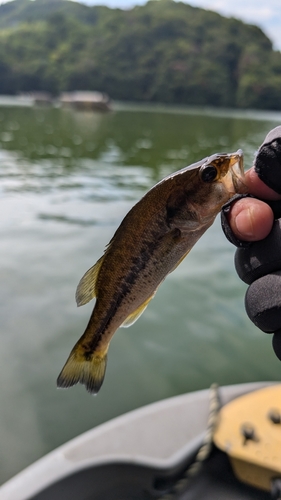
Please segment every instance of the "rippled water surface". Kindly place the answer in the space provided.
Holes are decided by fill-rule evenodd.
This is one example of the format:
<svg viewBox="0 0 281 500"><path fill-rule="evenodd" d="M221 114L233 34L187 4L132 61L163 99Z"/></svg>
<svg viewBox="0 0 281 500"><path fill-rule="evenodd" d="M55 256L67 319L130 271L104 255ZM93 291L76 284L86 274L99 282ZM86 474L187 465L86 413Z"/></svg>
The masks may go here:
<svg viewBox="0 0 281 500"><path fill-rule="evenodd" d="M218 220L202 238L185 261L164 283L140 320L129 329L119 329L111 344L106 379L98 397L91 397L81 385L66 391L56 389L56 378L71 348L83 332L94 304L77 309L74 298L76 286L83 273L100 257L106 244L130 207L156 182L167 174L215 152L244 149L246 166L251 165L254 153L270 128L281 122L281 114L216 112L208 110L149 108L119 105L112 113L106 115L81 113L60 109L0 106L0 218L1 230L0 251L1 295L0 395L0 482L4 481L42 455L89 428L136 407L170 396L207 387L215 381L221 384L280 379L281 366L273 354L270 339L250 324L244 311L243 301L245 286L237 277L233 268L234 248L225 240Z"/></svg>

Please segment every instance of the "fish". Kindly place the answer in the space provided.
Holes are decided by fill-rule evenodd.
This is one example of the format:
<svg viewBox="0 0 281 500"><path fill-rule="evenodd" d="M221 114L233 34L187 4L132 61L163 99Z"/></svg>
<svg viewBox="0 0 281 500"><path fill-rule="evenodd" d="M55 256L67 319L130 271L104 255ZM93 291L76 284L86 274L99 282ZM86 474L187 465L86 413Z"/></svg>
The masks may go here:
<svg viewBox="0 0 281 500"><path fill-rule="evenodd" d="M67 388L81 382L91 394L97 394L103 382L106 370L108 349L113 335L119 327L129 327L141 316L163 281L183 260L197 241L212 224L224 204L237 193L246 193L243 178L243 151L239 150L234 153L217 153L169 175L152 187L133 207L127 214L116 231L100 259L84 275L77 286L76 297L77 306L81 306L96 298L95 306L85 331L72 350L57 380L57 387Z"/></svg>

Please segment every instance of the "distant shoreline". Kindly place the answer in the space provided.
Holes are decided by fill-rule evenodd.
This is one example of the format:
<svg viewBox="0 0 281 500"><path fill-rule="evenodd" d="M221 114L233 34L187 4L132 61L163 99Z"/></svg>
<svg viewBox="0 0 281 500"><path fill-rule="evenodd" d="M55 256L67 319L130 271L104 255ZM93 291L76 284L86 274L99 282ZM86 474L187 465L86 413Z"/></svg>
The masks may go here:
<svg viewBox="0 0 281 500"><path fill-rule="evenodd" d="M201 106L179 105L163 103L147 102L121 101L112 101L112 111L118 111L159 112L163 113L191 115L200 115L224 117L234 117L246 119L250 119L275 121L281 124L281 111L231 108L226 108L206 106ZM34 107L34 102L33 97L23 96L0 95L0 107L12 106L23 107ZM43 105L36 105L36 107L46 107ZM53 107L62 107L60 106L56 105ZM71 112L75 110L67 110Z"/></svg>

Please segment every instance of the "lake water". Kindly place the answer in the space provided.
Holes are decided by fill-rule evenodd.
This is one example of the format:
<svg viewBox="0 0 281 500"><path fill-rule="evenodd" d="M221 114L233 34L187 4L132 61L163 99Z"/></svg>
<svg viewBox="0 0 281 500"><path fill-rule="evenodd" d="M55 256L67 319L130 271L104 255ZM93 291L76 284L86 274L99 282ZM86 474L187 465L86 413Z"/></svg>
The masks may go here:
<svg viewBox="0 0 281 500"><path fill-rule="evenodd" d="M234 247L228 243L221 231L219 220L207 232L177 270L169 276L144 314L133 327L117 331L111 344L105 382L98 396L92 398L81 385L68 390L56 390L56 378L74 344L83 332L93 307L92 303L77 309L74 298L76 286L83 273L100 257L106 244L130 207L156 182L167 174L215 152L244 149L246 166L250 167L255 152L268 131L281 122L281 114L182 109L118 105L111 114L80 113L62 109L0 106L0 219L1 229L0 252L1 294L0 393L0 484L42 455L89 428L127 411L160 399L209 386L213 382L225 384L263 380L280 380L281 364L273 354L270 338L251 325L244 310L244 295L246 287L236 276L233 265Z"/></svg>

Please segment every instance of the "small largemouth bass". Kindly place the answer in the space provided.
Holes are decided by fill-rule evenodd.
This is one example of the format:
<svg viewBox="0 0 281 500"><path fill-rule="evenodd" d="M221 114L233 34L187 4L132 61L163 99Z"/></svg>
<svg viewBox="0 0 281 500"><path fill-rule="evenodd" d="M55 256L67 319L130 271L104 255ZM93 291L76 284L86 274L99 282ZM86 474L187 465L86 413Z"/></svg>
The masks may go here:
<svg viewBox="0 0 281 500"><path fill-rule="evenodd" d="M239 150L231 154L215 154L168 176L151 188L145 196L133 207L125 217L106 248L103 256L85 274L78 285L76 296L77 305L81 307L96 296L96 303L85 332L74 347L57 380L57 386L67 388L80 382L85 385L87 390L94 394L98 392L104 380L109 343L119 326L127 327L131 325L140 317L166 276L178 266L201 236L211 225L224 204L235 194L245 192L243 181L243 152Z"/></svg>

